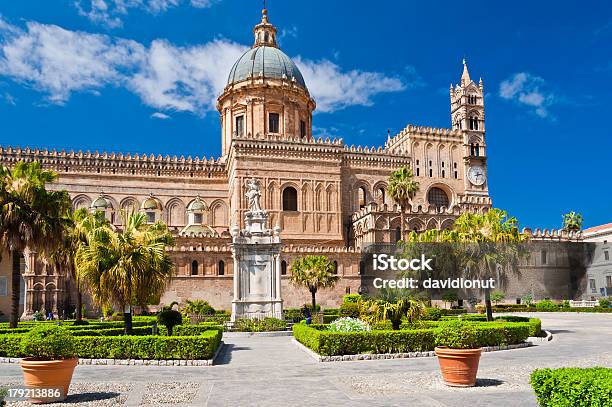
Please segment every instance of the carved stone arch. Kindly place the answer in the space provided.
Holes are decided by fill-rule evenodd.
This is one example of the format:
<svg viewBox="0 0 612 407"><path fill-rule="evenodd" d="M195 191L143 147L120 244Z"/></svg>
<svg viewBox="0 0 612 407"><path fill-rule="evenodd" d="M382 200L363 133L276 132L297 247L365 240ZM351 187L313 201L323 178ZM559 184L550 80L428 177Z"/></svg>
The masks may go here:
<svg viewBox="0 0 612 407"><path fill-rule="evenodd" d="M75 196L72 201L72 206L73 210L75 210L83 208L89 209L91 206L92 200L87 195L81 194L76 196Z"/></svg>
<svg viewBox="0 0 612 407"><path fill-rule="evenodd" d="M412 218L414 219L410 219L407 223L407 229L410 231L414 231L419 232L425 230L425 224L422 220L417 218Z"/></svg>
<svg viewBox="0 0 612 407"><path fill-rule="evenodd" d="M448 206L445 206L445 209L448 209L454 206L457 198L454 190L448 184L442 183L433 183L428 189L425 195L426 200L430 208L432 207L430 200L430 193L434 189L439 189L443 191L446 195L448 199Z"/></svg>
<svg viewBox="0 0 612 407"><path fill-rule="evenodd" d="M434 218L430 218L428 222L427 221L426 230L437 229L439 229L439 225L438 221Z"/></svg>
<svg viewBox="0 0 612 407"><path fill-rule="evenodd" d="M125 210L129 212L130 209L133 209L134 211L138 211L140 207L139 201L136 198L132 197L126 197L120 201L120 206L121 210Z"/></svg>
<svg viewBox="0 0 612 407"><path fill-rule="evenodd" d="M266 207L263 209L269 209L271 210L279 208L278 204L279 200L277 195L279 190L276 182L274 181L270 181L267 186Z"/></svg>
<svg viewBox="0 0 612 407"><path fill-rule="evenodd" d="M321 183L317 183L314 194L314 210L316 211L320 211L327 210L325 203L323 188L323 184Z"/></svg>
<svg viewBox="0 0 612 407"><path fill-rule="evenodd" d="M469 144L476 143L482 143L482 140L480 136L476 135L471 135L468 142Z"/></svg>
<svg viewBox="0 0 612 407"><path fill-rule="evenodd" d="M364 180L357 180L353 185L352 191L354 191L353 195L354 203L353 207L356 212L363 207L365 207L368 203L372 201L372 197L370 184Z"/></svg>
<svg viewBox="0 0 612 407"><path fill-rule="evenodd" d="M388 186L387 182L383 181L379 181L374 184L373 189L373 197L375 202L380 206L381 206L387 203L388 198L387 194Z"/></svg>
<svg viewBox="0 0 612 407"><path fill-rule="evenodd" d="M210 204L210 218L209 222L211 226L218 226L227 227L229 222L228 215L228 210L227 205L222 199L217 199Z"/></svg>
<svg viewBox="0 0 612 407"><path fill-rule="evenodd" d="M445 219L445 220L441 222L440 227L441 230L448 230L452 229L454 222L454 220L452 219Z"/></svg>
<svg viewBox="0 0 612 407"><path fill-rule="evenodd" d="M185 225L186 215L186 205L180 198L176 198L176 197L169 200L166 204L166 221L169 226L176 226L180 227Z"/></svg>
<svg viewBox="0 0 612 407"><path fill-rule="evenodd" d="M338 194L335 185L331 184L327 186L326 191L326 210L332 212L334 212L338 210L337 204L338 200Z"/></svg>
<svg viewBox="0 0 612 407"><path fill-rule="evenodd" d="M305 211L310 211L314 210L313 195L313 190L311 186L310 182L305 182L302 186L301 190L302 200L302 210Z"/></svg>
<svg viewBox="0 0 612 407"><path fill-rule="evenodd" d="M480 113L477 109L473 109L469 111L468 115L469 117L473 117L480 118L481 114Z"/></svg>
<svg viewBox="0 0 612 407"><path fill-rule="evenodd" d="M280 198L279 207L283 210L298 211L302 209L301 203L299 198L301 189L297 183L293 181L287 181L281 184L280 191ZM295 191L290 191L291 188Z"/></svg>

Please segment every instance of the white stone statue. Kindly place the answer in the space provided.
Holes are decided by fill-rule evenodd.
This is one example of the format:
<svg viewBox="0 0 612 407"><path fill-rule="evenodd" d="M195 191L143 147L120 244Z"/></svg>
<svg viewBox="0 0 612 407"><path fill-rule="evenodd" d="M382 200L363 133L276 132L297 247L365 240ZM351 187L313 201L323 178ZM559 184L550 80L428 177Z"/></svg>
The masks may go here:
<svg viewBox="0 0 612 407"><path fill-rule="evenodd" d="M251 178L246 181L247 191L245 195L248 199L249 211L253 213L261 212L262 210L260 204L261 193L260 188L259 182L256 178Z"/></svg>

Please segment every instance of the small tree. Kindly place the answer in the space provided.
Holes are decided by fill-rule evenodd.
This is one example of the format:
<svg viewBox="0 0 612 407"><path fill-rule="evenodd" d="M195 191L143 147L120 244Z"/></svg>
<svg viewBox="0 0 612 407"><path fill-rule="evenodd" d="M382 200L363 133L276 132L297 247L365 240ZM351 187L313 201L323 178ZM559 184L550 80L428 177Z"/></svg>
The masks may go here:
<svg viewBox="0 0 612 407"><path fill-rule="evenodd" d="M505 298L505 293L499 290L498 290L491 292L491 301L492 301L496 304L494 305L498 305L499 302L504 300Z"/></svg>
<svg viewBox="0 0 612 407"><path fill-rule="evenodd" d="M441 298L444 302L446 305L446 303L450 303L452 309L452 305L457 301L458 301L458 295L456 291L450 290L444 293Z"/></svg>
<svg viewBox="0 0 612 407"><path fill-rule="evenodd" d="M521 298L521 302L526 305L530 307L533 303L533 295L529 293L530 294L527 294L522 297Z"/></svg>
<svg viewBox="0 0 612 407"><path fill-rule="evenodd" d="M182 324L182 314L178 311L173 309L173 306L179 304L177 302L173 302L168 306L163 307L162 311L157 315L157 320L159 324L164 325L167 329L167 335L172 336L174 326Z"/></svg>
<svg viewBox="0 0 612 407"><path fill-rule="evenodd" d="M312 304L312 309L316 310L316 293L321 288L331 288L335 285L339 278L336 274L335 265L325 256L320 255L318 256L310 255L297 260L292 264L290 280L294 285L299 286L306 287L311 294Z"/></svg>
<svg viewBox="0 0 612 407"><path fill-rule="evenodd" d="M581 214L574 211L569 212L569 213L562 215L563 221L563 229L570 231L579 231L582 229L583 221L583 217Z"/></svg>
<svg viewBox="0 0 612 407"><path fill-rule="evenodd" d="M419 183L413 180L414 175L411 169L405 166L392 173L389 178L389 185L388 189L389 195L400 207L400 229L401 239L404 240L405 218L404 212L407 207L419 188Z"/></svg>

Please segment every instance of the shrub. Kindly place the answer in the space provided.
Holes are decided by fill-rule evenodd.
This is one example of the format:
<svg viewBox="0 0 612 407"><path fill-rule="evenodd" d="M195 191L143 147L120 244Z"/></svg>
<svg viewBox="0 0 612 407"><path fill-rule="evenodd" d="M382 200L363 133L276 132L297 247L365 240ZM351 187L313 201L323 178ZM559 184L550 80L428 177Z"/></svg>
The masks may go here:
<svg viewBox="0 0 612 407"><path fill-rule="evenodd" d="M497 306L497 304L505 299L505 293L499 290L496 290L492 292L490 296L491 301L493 301Z"/></svg>
<svg viewBox="0 0 612 407"><path fill-rule="evenodd" d="M449 321L440 326L436 333L435 340L436 346L446 347L452 349L472 349L480 347L479 344L478 332L474 324L458 321Z"/></svg>
<svg viewBox="0 0 612 407"><path fill-rule="evenodd" d="M570 304L569 300L563 300L560 306L563 308L570 308Z"/></svg>
<svg viewBox="0 0 612 407"><path fill-rule="evenodd" d="M40 311L37 311L33 314L32 321L44 321L45 319L45 318L44 314Z"/></svg>
<svg viewBox="0 0 612 407"><path fill-rule="evenodd" d="M558 310L559 306L550 300L545 299L540 301L536 303L536 309L541 312L542 311L554 311Z"/></svg>
<svg viewBox="0 0 612 407"><path fill-rule="evenodd" d="M200 300L196 300L192 301L187 299L187 305L180 310L185 316L194 315L203 315L210 316L215 315L216 311L207 301Z"/></svg>
<svg viewBox="0 0 612 407"><path fill-rule="evenodd" d="M36 327L29 332L23 335L20 346L20 352L23 356L41 360L65 359L75 357L75 352L74 339L71 333L66 329L57 325L44 324Z"/></svg>
<svg viewBox="0 0 612 407"><path fill-rule="evenodd" d="M359 294L347 294L343 296L343 304L346 303L358 303L361 299L361 295Z"/></svg>
<svg viewBox="0 0 612 407"><path fill-rule="evenodd" d="M370 326L365 322L359 319L352 318L348 317L344 317L336 320L327 326L327 331L334 332L353 332L370 331Z"/></svg>
<svg viewBox="0 0 612 407"><path fill-rule="evenodd" d="M158 323L166 327L169 336L172 336L174 326L182 324L182 314L178 311L170 309L165 309L158 314L157 319Z"/></svg>
<svg viewBox="0 0 612 407"><path fill-rule="evenodd" d="M285 321L275 318L265 318L260 320L244 318L236 320L235 325L236 330L243 332L259 332L278 331L282 331L286 330L287 326Z"/></svg>
<svg viewBox="0 0 612 407"><path fill-rule="evenodd" d="M327 331L325 325L306 325L302 323L293 325L293 331L295 339L316 352L322 355L328 356L367 353L398 353L432 351L436 344L436 338L443 336L440 328L435 327L423 329L414 329L394 331L386 330L374 330L367 332L333 332ZM500 323L475 323L476 347L502 345L522 343L529 335L529 327L527 323ZM442 324L437 322L427 321L421 321L422 324Z"/></svg>
<svg viewBox="0 0 612 407"><path fill-rule="evenodd" d="M437 321L441 319L442 313L440 309L438 308L426 308L425 313L422 319L424 320Z"/></svg>
<svg viewBox="0 0 612 407"><path fill-rule="evenodd" d="M532 372L530 382L536 394L540 407L563 407L567 406L578 407L602 407L612 405L612 369L600 367L582 369L578 368L538 369Z"/></svg>
<svg viewBox="0 0 612 407"><path fill-rule="evenodd" d="M84 326L89 325L89 321L83 319L81 320L75 320L73 324L73 326Z"/></svg>
<svg viewBox="0 0 612 407"><path fill-rule="evenodd" d="M610 300L606 299L600 299L599 302L599 307L604 308L609 308L610 304Z"/></svg>
<svg viewBox="0 0 612 407"><path fill-rule="evenodd" d="M456 291L452 290L447 290L449 291L444 292L441 298L445 303L450 303L451 305L455 302L458 301L458 295Z"/></svg>
<svg viewBox="0 0 612 407"><path fill-rule="evenodd" d="M350 302L346 302L341 305L339 312L339 316L342 317L359 318L360 316L360 307L359 303Z"/></svg>
<svg viewBox="0 0 612 407"><path fill-rule="evenodd" d="M124 314L120 312L114 312L110 318L109 317L110 321L123 321L124 319Z"/></svg>
<svg viewBox="0 0 612 407"><path fill-rule="evenodd" d="M525 294L521 299L521 303L524 304L529 307L530 306L532 305L533 301L533 295L531 294Z"/></svg>
<svg viewBox="0 0 612 407"><path fill-rule="evenodd" d="M286 321L290 321L295 323L301 321L304 317L303 309L297 308L287 308L283 310L283 316Z"/></svg>

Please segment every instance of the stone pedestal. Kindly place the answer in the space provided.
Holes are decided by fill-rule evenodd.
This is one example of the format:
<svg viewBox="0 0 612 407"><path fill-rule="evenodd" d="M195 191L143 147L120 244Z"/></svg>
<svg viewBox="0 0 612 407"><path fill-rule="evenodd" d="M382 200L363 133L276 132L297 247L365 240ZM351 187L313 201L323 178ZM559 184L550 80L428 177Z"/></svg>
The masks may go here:
<svg viewBox="0 0 612 407"><path fill-rule="evenodd" d="M270 317L282 319L281 277L280 262L281 243L280 238L280 227L276 227L272 230L267 228L268 213L257 208L246 213L245 220L246 227L241 231L236 225L231 230L233 238L232 249L234 260L234 297L232 303L232 321L242 318L259 319Z"/></svg>

